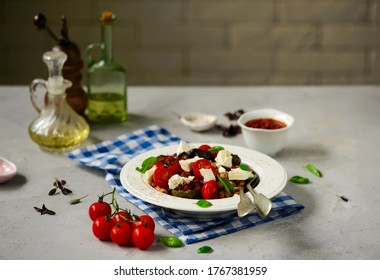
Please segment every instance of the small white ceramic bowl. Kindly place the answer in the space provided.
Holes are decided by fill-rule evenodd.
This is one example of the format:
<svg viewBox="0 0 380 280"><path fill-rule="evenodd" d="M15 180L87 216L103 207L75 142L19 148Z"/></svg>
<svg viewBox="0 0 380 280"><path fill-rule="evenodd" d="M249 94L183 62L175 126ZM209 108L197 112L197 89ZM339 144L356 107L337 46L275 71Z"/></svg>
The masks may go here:
<svg viewBox="0 0 380 280"><path fill-rule="evenodd" d="M182 115L180 119L182 123L190 128L191 130L199 132L206 131L210 129L215 126L217 119L217 117L213 115L205 114L198 112L190 112L192 113L187 113Z"/></svg>
<svg viewBox="0 0 380 280"><path fill-rule="evenodd" d="M0 183L2 183L11 179L16 175L17 171L17 169L15 165L11 162L4 158L0 157Z"/></svg>
<svg viewBox="0 0 380 280"><path fill-rule="evenodd" d="M247 146L252 149L263 153L271 156L283 149L287 141L288 133L294 122L294 118L290 115L286 113L273 109L261 109L244 113L238 120L238 123L242 129L242 133ZM286 127L278 129L272 129L252 128L245 125L247 121L258 118L270 118L281 121L286 124Z"/></svg>

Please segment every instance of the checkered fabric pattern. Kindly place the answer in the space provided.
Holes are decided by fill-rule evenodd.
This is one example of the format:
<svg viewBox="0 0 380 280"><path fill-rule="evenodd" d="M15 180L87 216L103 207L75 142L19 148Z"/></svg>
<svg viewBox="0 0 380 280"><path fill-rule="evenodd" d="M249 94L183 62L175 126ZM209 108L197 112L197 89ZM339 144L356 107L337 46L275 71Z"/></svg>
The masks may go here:
<svg viewBox="0 0 380 280"><path fill-rule="evenodd" d="M298 212L305 207L298 203L291 197L283 192L272 199L273 206L270 214L267 218L262 219L254 212L242 218L238 218L237 215L221 219L204 220L195 218L190 218L181 216L160 207L154 206L139 199L129 193L122 185L119 176L119 174L124 164L133 157L148 150L162 147L179 143L181 139L172 134L167 130L156 125L152 125L143 129L137 130L97 144L77 149L67 153L67 157L80 163L91 167L104 170L106 173L106 180L112 188L116 188L116 191L124 198L135 205L151 217L165 228L184 242L188 244L230 233L291 215Z"/></svg>

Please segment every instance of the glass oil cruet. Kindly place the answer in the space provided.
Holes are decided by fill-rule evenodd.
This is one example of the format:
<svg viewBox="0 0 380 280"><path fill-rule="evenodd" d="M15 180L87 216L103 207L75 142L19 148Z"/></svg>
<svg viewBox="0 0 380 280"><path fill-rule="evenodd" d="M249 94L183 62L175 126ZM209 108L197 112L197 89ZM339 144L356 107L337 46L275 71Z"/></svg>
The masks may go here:
<svg viewBox="0 0 380 280"><path fill-rule="evenodd" d="M43 54L43 60L47 65L49 73L49 77L47 81L40 79L34 79L30 85L30 96L33 105L40 114L29 126L29 134L32 140L39 144L42 149L55 152L62 152L70 150L77 146L89 136L89 126L84 118L74 111L68 103L66 99L66 89L73 85L70 81L63 78L62 73L62 68L68 56L63 52L57 50L55 51L49 51ZM44 107L40 108L38 104L38 87L44 87L47 91L47 100Z"/></svg>
<svg viewBox="0 0 380 280"><path fill-rule="evenodd" d="M127 82L126 71L123 66L117 63L113 58L113 26L116 19L115 15L110 12L103 12L100 19L101 25L101 31L102 43L90 44L87 49L88 64L87 89L88 98L87 117L90 122L101 123L124 123L127 119ZM100 54L100 60L95 60L91 54L94 49L98 49Z"/></svg>
<svg viewBox="0 0 380 280"><path fill-rule="evenodd" d="M62 15L61 20L61 38L57 37L49 27L45 15L41 13L37 13L33 18L33 23L37 28L37 30L46 30L47 33L56 44L53 46L53 50L60 50L67 54L68 57L62 68L62 73L64 78L72 82L72 86L66 90L66 98L69 104L76 112L82 116L85 116L85 112L87 107L87 95L81 84L82 76L83 61L81 57L80 49L76 43L69 38L69 33L66 16Z"/></svg>

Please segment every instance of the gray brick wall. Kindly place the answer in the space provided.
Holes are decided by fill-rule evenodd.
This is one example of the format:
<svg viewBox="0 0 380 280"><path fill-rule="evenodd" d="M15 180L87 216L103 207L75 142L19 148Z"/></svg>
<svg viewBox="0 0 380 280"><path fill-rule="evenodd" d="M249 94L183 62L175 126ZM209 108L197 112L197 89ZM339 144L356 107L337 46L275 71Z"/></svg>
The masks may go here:
<svg viewBox="0 0 380 280"><path fill-rule="evenodd" d="M59 34L60 15L65 14L68 20L70 36L80 46L84 60L86 46L100 40L100 29L97 19L103 10L113 11L118 18L115 28L114 57L128 69L129 85L262 85L345 84L380 84L380 0L104 0L0 0L0 84L29 84L33 78L46 78L46 68L41 59L42 53L51 48L54 44L44 31L37 31L31 21L37 11L45 14L52 29ZM87 69L83 69L84 81Z"/></svg>

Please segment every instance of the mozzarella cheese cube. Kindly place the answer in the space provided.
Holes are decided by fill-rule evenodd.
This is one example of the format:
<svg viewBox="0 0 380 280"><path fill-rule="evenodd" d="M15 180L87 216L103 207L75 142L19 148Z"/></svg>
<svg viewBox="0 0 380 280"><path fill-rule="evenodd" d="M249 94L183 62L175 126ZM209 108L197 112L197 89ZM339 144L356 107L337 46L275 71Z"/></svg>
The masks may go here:
<svg viewBox="0 0 380 280"><path fill-rule="evenodd" d="M196 156L193 158L184 160L180 160L179 163L181 167L184 171L190 172L192 168L192 164L202 158L199 158L201 157Z"/></svg>
<svg viewBox="0 0 380 280"><path fill-rule="evenodd" d="M219 174L220 173L222 173L226 172L226 169L224 167L220 166L218 169Z"/></svg>
<svg viewBox="0 0 380 280"><path fill-rule="evenodd" d="M169 189L174 189L178 187L180 185L187 184L194 180L195 177L194 176L184 177L179 176L181 175L175 174L169 179L168 183Z"/></svg>
<svg viewBox="0 0 380 280"><path fill-rule="evenodd" d="M252 177L253 177L253 175L251 171L246 171L239 168L234 168L236 169L231 169L228 173L228 179L231 180L246 180Z"/></svg>
<svg viewBox="0 0 380 280"><path fill-rule="evenodd" d="M215 175L214 174L212 170L211 169L207 169L203 168L199 170L202 176L203 176L204 182L207 182L211 180L216 181Z"/></svg>
<svg viewBox="0 0 380 280"><path fill-rule="evenodd" d="M179 155L184 152L187 153L191 150L195 148L194 147L187 143L183 141L181 141L178 146L177 149L177 155Z"/></svg>
<svg viewBox="0 0 380 280"><path fill-rule="evenodd" d="M155 166L154 164L151 168L144 173L144 177L146 181L150 184L151 183L153 179L153 175L155 171L157 168L156 164Z"/></svg>
<svg viewBox="0 0 380 280"><path fill-rule="evenodd" d="M219 168L221 166L225 167L230 168L232 167L232 154L227 150L222 150L220 151L219 151L215 159L216 164Z"/></svg>

